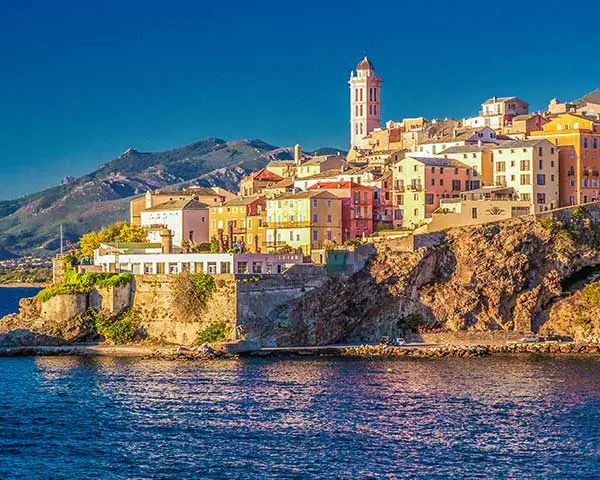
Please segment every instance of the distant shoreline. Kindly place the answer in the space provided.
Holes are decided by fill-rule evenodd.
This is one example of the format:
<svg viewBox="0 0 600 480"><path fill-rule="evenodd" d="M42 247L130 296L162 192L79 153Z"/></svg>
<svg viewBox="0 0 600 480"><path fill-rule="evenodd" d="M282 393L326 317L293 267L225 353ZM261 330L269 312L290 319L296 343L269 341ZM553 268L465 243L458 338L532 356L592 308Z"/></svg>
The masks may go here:
<svg viewBox="0 0 600 480"><path fill-rule="evenodd" d="M0 284L0 288L45 288L49 285L48 284L38 283L2 283L4 284Z"/></svg>

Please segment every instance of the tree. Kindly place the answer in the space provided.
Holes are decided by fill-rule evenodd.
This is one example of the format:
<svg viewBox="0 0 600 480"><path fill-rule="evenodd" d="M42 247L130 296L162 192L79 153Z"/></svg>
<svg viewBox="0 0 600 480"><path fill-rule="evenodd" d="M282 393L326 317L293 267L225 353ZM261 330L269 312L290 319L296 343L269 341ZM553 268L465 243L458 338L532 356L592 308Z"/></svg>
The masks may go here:
<svg viewBox="0 0 600 480"><path fill-rule="evenodd" d="M147 234L142 226L135 225L131 225L127 222L118 222L103 228L99 231L92 231L82 236L79 241L79 248L77 255L79 258L92 257L95 249L99 248L100 243L118 242L131 243L143 243L147 242Z"/></svg>

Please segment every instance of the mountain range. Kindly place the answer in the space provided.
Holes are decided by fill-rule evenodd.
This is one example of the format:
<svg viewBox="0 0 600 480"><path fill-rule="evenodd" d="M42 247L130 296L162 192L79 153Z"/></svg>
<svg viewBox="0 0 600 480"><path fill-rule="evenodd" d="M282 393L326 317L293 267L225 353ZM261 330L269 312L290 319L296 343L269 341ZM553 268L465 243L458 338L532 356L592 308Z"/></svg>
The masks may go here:
<svg viewBox="0 0 600 480"><path fill-rule="evenodd" d="M76 242L82 234L119 220L127 220L129 215L128 204L132 198L148 190L170 186L177 187L196 185L221 187L237 192L239 180L250 172L264 167L272 159L293 159L293 148L273 146L260 140L227 141L216 138L210 138L171 150L162 152L140 152L134 149L130 149L90 174L77 178L65 177L61 185L14 200L0 201L0 259L26 255L44 256L54 254L60 248L59 231L62 223L66 241ZM338 151L330 148L322 148L311 154L324 154Z"/></svg>

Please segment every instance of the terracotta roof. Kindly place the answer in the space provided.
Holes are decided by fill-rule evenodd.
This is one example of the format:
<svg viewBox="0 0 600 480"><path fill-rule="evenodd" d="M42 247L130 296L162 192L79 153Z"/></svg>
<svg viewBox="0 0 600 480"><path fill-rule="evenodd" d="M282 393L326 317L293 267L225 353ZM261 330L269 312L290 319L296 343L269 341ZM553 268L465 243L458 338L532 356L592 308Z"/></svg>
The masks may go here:
<svg viewBox="0 0 600 480"><path fill-rule="evenodd" d="M164 203L145 209L141 213L151 211L180 210L189 210L193 209L197 210L208 209L209 206L194 199L185 198L183 199L174 199Z"/></svg>
<svg viewBox="0 0 600 480"><path fill-rule="evenodd" d="M271 185L266 189L269 189L286 188L294 185L294 179L292 178L284 178L284 179Z"/></svg>
<svg viewBox="0 0 600 480"><path fill-rule="evenodd" d="M364 59L357 65L357 70L374 70L374 66L373 65L366 55L365 55Z"/></svg>
<svg viewBox="0 0 600 480"><path fill-rule="evenodd" d="M244 180L248 178L259 180L279 181L284 178L270 171L265 168L263 168L255 172L253 172L243 179Z"/></svg>

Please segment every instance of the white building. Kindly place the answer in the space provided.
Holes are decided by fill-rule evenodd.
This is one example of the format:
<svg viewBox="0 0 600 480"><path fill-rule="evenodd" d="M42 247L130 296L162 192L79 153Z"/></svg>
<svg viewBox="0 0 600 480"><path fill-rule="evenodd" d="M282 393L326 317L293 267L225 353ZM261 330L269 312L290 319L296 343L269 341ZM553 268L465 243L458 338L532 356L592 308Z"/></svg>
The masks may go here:
<svg viewBox="0 0 600 480"><path fill-rule="evenodd" d="M428 139L419 145L416 152L411 152L410 156L423 156L427 157L436 155L449 148L453 147L469 145L494 144L500 143L497 139L496 133L492 128L487 127L472 129L457 129L450 135Z"/></svg>
<svg viewBox="0 0 600 480"><path fill-rule="evenodd" d="M209 211L209 207L195 199L191 198L180 198L171 200L165 203L141 211L141 225L145 227L149 230L148 241L153 242L160 243L161 239L161 231L164 227L171 232L173 244L177 246L182 246L183 239L189 241L192 245L198 243L209 241L209 223L208 219Z"/></svg>
<svg viewBox="0 0 600 480"><path fill-rule="evenodd" d="M374 66L365 55L363 60L357 65L356 74L352 70L349 81L350 91L350 110L351 148L359 146L361 139L374 130L381 127L381 100L380 95L382 82L381 78L376 76Z"/></svg>
<svg viewBox="0 0 600 480"><path fill-rule="evenodd" d="M545 139L531 139L507 142L499 146L493 148L494 178L496 186L511 187L516 191L519 201L528 201L534 208L534 212L541 212L559 207L559 149L552 143Z"/></svg>

